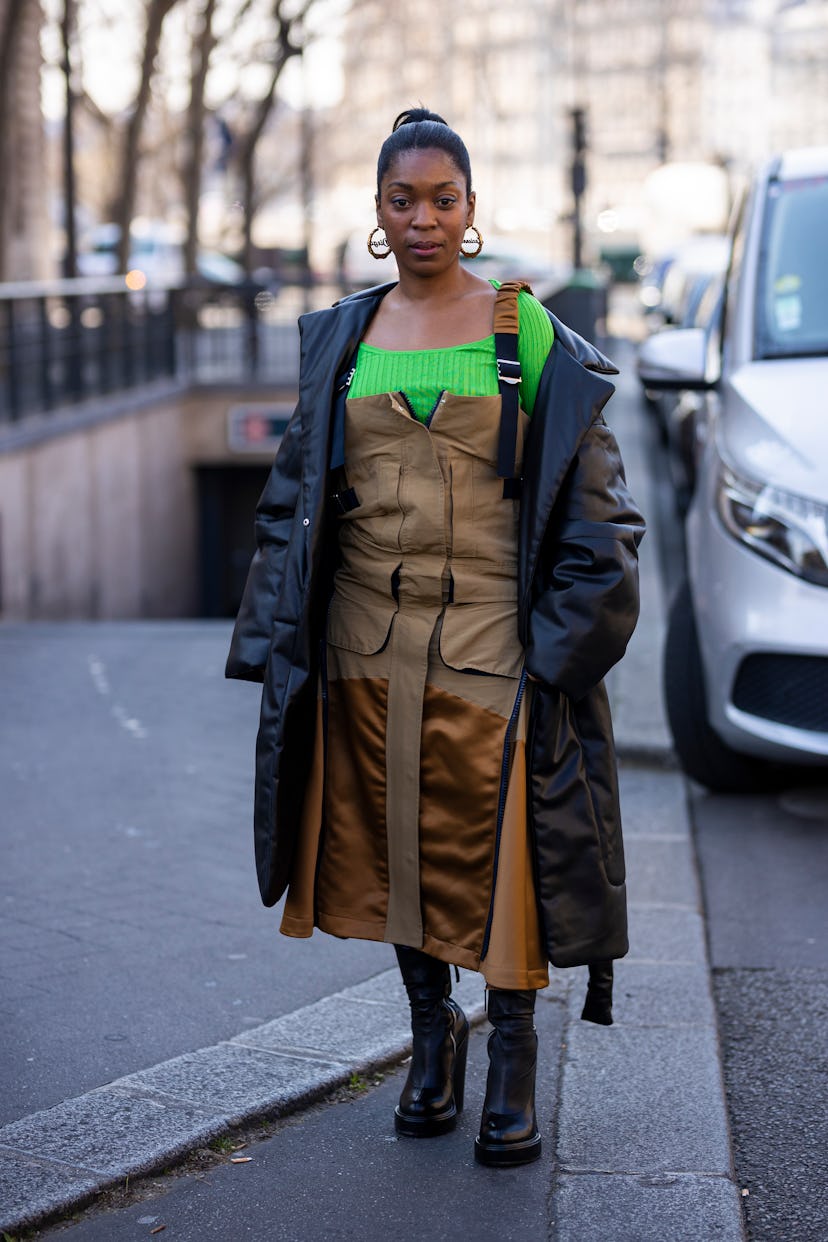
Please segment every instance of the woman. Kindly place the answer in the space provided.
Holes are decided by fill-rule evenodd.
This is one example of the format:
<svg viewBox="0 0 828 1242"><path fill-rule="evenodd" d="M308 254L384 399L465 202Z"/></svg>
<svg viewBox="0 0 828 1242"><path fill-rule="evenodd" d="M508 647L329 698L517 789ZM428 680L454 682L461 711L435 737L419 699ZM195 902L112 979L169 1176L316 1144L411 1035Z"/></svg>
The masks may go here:
<svg viewBox="0 0 828 1242"><path fill-rule="evenodd" d="M394 1122L400 1134L429 1137L452 1129L462 1108L468 1022L450 994L449 962L483 972L487 985L490 1066L476 1157L489 1165L523 1164L541 1155L533 1100L537 1041L533 1021L535 991L548 983L547 963L591 966L585 1018L611 1023L611 960L627 952L624 871L611 726L601 678L623 653L637 617L637 547L644 525L626 490L621 460L600 412L612 392L610 363L546 312L523 285L483 281L460 264L460 253L479 250L469 158L463 142L440 117L419 108L400 115L379 154L373 254L397 259L399 282L353 295L330 309L301 317L300 397L257 511L257 548L233 638L226 674L264 682L257 760L255 831L258 873L264 904L273 905L288 887L281 930L296 937L322 931L394 943L412 1011L413 1056Z"/></svg>

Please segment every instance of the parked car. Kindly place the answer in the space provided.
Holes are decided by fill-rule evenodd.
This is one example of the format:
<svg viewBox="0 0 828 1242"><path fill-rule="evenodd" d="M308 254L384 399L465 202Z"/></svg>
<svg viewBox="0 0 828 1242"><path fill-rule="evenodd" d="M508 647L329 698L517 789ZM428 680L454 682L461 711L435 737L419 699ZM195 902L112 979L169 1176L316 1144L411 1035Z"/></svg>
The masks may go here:
<svg viewBox="0 0 828 1242"><path fill-rule="evenodd" d="M649 387L704 391L711 395L707 436L686 524L687 576L671 606L665 650L665 700L677 752L688 774L713 790L748 790L760 786L792 764L828 765L828 420L825 409L828 372L828 147L790 151L769 162L756 176L736 222L721 331L712 335L699 328L677 329L655 336L640 378Z"/></svg>
<svg viewBox="0 0 828 1242"><path fill-rule="evenodd" d="M128 270L141 272L149 286L183 280L185 274L183 233L165 222L138 218L131 225ZM82 240L82 249L78 257L78 271L81 276L114 275L118 270L117 256L120 233L118 224L109 222L94 226ZM196 257L197 276L206 283L230 286L245 284L246 275L242 266L220 252L199 247Z"/></svg>
<svg viewBox="0 0 828 1242"><path fill-rule="evenodd" d="M696 390L663 389L659 390L648 389L645 384L644 391L648 405L657 419L662 440L667 450L668 466L677 510L682 517L686 514L695 486L698 462L706 433L707 413L710 401L709 394ZM681 325L685 328L701 328L708 337L719 331L724 302L724 273L712 271L696 276L689 288ZM658 361L660 345L660 334L644 339L638 350L637 365L639 377L647 373L651 357Z"/></svg>
<svg viewBox="0 0 828 1242"><path fill-rule="evenodd" d="M644 257L638 265L640 277L639 297L646 319L648 331L652 332L669 325L688 326L688 321L694 318L700 297L711 277L724 274L729 257L729 238L716 233L692 235L669 252L651 259Z"/></svg>

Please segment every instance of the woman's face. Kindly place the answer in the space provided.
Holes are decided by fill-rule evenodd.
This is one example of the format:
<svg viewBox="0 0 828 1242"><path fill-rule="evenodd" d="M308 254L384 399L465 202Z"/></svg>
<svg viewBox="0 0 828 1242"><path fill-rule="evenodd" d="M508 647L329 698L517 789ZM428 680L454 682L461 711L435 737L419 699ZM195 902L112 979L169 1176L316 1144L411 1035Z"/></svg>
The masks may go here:
<svg viewBox="0 0 828 1242"><path fill-rule="evenodd" d="M382 182L376 202L378 223L384 230L401 272L431 275L443 272L457 262L464 233L474 218L475 194L467 194L465 176L448 154L439 148L424 148L401 152L389 168Z"/></svg>

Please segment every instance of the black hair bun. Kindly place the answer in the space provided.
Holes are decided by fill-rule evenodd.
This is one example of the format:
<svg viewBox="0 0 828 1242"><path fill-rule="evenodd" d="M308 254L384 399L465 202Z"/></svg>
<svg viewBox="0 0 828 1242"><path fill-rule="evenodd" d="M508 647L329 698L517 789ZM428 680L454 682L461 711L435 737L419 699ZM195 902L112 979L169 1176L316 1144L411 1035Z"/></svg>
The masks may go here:
<svg viewBox="0 0 828 1242"><path fill-rule="evenodd" d="M395 120L392 127L393 132L405 125L426 121L446 125L448 124L443 117L424 108L420 107L406 110L399 114Z"/></svg>

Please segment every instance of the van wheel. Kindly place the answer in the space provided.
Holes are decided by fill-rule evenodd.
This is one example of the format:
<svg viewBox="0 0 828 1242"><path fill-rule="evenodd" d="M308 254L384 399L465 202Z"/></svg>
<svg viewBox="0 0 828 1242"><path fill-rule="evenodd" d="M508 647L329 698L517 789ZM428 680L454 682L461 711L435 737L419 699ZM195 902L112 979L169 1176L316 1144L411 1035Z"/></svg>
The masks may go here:
<svg viewBox="0 0 828 1242"><path fill-rule="evenodd" d="M765 790L779 782L782 769L763 760L741 754L728 746L709 725L703 671L689 584L685 581L674 598L669 613L664 658L664 687L667 715L676 751L682 768L692 779L716 792L749 793Z"/></svg>

